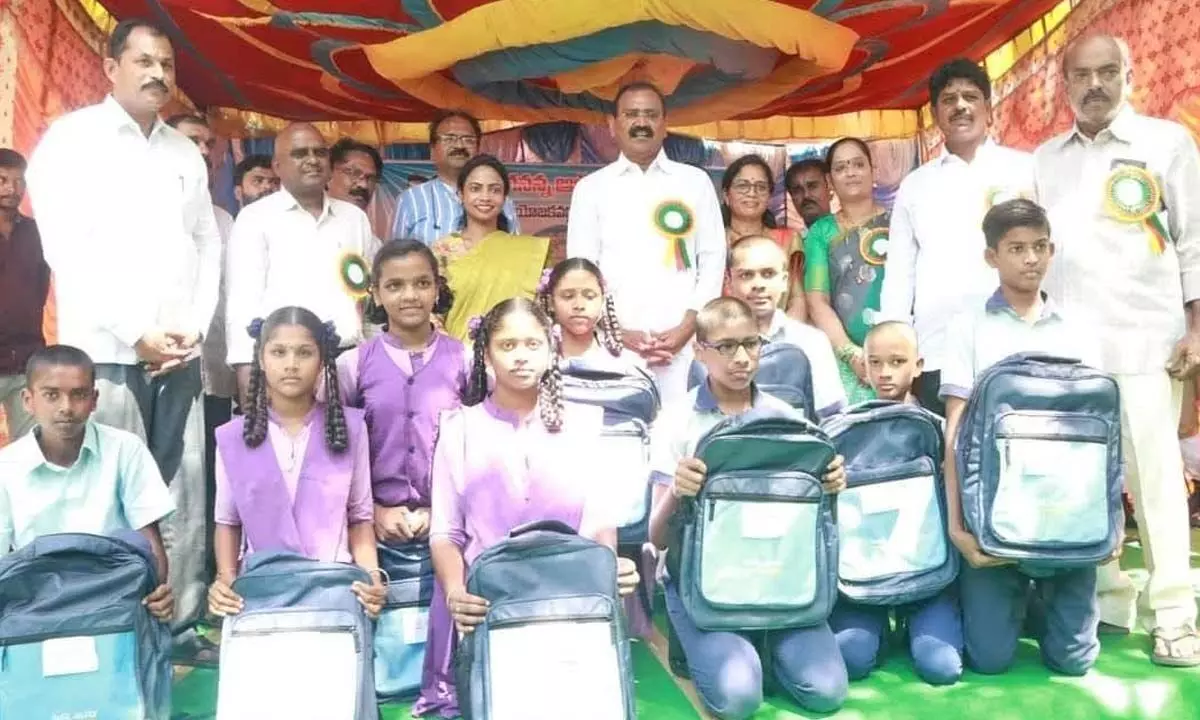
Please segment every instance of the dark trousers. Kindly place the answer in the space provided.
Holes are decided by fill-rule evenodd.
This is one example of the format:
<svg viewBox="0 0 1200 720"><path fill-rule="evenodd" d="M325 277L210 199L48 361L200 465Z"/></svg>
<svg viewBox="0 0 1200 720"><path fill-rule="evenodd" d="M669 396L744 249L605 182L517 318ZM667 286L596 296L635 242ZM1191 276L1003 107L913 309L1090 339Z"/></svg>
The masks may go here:
<svg viewBox="0 0 1200 720"><path fill-rule="evenodd" d="M915 383L915 394L918 401L921 406L943 417L945 416L945 403L938 396L941 383L941 374L939 369L938 371L924 371L917 379Z"/></svg>
<svg viewBox="0 0 1200 720"><path fill-rule="evenodd" d="M204 399L205 429L205 467L207 492L206 499L206 546L208 550L206 561L206 568L210 578L215 578L216 568L213 537L215 528L214 522L215 514L215 468L216 456L215 429L230 421L232 417L233 403L231 399L205 394Z"/></svg>

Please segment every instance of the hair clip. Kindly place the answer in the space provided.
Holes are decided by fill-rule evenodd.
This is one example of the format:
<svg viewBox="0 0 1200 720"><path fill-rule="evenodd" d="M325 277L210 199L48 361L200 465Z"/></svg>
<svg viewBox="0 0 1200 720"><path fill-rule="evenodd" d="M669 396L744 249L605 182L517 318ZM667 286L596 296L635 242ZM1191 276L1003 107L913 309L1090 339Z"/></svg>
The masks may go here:
<svg viewBox="0 0 1200 720"><path fill-rule="evenodd" d="M476 315L468 320L468 332L472 340L477 340L483 325L483 315Z"/></svg>
<svg viewBox="0 0 1200 720"><path fill-rule="evenodd" d="M257 340L260 338L264 322L264 318L254 318L247 327L247 331L251 338Z"/></svg>
<svg viewBox="0 0 1200 720"><path fill-rule="evenodd" d="M336 324L332 321L327 321L323 324L324 338L329 347L336 348L340 346L340 338L336 331Z"/></svg>
<svg viewBox="0 0 1200 720"><path fill-rule="evenodd" d="M544 269L541 275L537 288L537 293L542 295L546 294L549 289L552 270L548 269Z"/></svg>

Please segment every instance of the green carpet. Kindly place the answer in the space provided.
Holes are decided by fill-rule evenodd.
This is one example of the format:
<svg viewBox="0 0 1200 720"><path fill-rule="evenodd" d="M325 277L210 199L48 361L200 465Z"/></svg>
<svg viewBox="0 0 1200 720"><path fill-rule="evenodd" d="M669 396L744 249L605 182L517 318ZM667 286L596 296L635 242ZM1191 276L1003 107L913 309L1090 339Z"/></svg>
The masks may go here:
<svg viewBox="0 0 1200 720"><path fill-rule="evenodd" d="M1200 669L1160 668L1149 663L1150 639L1141 633L1123 637L1102 637L1102 652L1094 669L1084 678L1068 678L1052 675L1041 663L1035 643L1023 641L1016 666L1003 676L983 676L968 672L956 686L938 689L924 684L913 673L909 660L898 652L866 680L852 684L846 707L834 716L820 716L803 711L781 697L769 697L753 720L788 720L800 718L833 717L839 720L1148 720L1200 720ZM638 717L647 720L691 720L701 717L681 687L687 684L672 677L646 643L634 642L633 649ZM215 715L216 671L198 668L183 675L175 684L173 720L211 720ZM1135 540L1130 542L1121 561L1136 582L1145 583L1142 554ZM382 706L380 720L408 720L410 704ZM1200 553L1193 553L1194 583L1200 598ZM1193 548L1200 549L1200 531L1193 532Z"/></svg>

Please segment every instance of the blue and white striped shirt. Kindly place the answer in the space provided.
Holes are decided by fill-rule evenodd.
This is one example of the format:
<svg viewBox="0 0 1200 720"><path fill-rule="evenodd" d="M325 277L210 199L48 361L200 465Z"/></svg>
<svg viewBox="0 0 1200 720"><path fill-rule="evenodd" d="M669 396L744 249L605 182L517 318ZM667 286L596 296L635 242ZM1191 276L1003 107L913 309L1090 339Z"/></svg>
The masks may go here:
<svg viewBox="0 0 1200 720"><path fill-rule="evenodd" d="M437 240L460 230L461 226L462 207L456 189L441 179L436 178L403 192L399 199L391 235L393 239L416 239L430 245ZM504 204L501 212L508 220L510 233L519 235L519 226L514 205L509 197Z"/></svg>

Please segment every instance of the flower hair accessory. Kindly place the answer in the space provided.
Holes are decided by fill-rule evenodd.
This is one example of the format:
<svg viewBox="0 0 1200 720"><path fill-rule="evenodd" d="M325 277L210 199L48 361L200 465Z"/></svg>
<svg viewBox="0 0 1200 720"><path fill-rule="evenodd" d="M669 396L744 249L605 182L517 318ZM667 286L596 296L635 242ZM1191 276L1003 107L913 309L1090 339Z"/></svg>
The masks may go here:
<svg viewBox="0 0 1200 720"><path fill-rule="evenodd" d="M561 325L555 323L550 330L550 336L556 346L561 345L563 334Z"/></svg>
<svg viewBox="0 0 1200 720"><path fill-rule="evenodd" d="M323 332L325 341L330 347L335 348L340 347L340 338L336 331L336 327L335 323L331 321L323 322Z"/></svg>
<svg viewBox="0 0 1200 720"><path fill-rule="evenodd" d="M549 289L552 270L548 269L544 269L542 273L536 290L538 294L545 295Z"/></svg>
<svg viewBox="0 0 1200 720"><path fill-rule="evenodd" d="M483 316L477 315L468 320L468 330L469 334L472 339L477 339L483 326Z"/></svg>
<svg viewBox="0 0 1200 720"><path fill-rule="evenodd" d="M251 338L257 340L260 338L264 322L264 318L256 318L251 321L247 327L247 331Z"/></svg>

